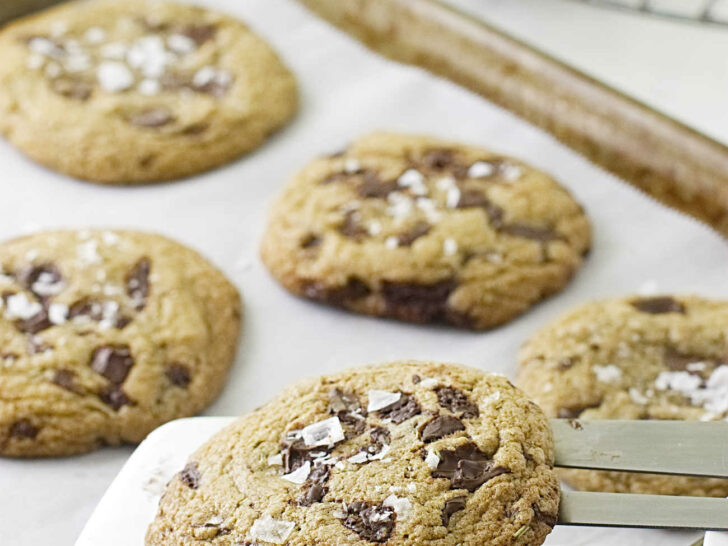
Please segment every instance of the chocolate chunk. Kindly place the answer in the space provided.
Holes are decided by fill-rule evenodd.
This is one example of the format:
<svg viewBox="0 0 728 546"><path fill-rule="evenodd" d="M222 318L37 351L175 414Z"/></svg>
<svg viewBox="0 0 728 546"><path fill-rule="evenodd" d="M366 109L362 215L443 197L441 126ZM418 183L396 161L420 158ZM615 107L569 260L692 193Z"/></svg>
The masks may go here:
<svg viewBox="0 0 728 546"><path fill-rule="evenodd" d="M421 378L419 375L415 374L412 377L412 381L415 385L416 384L420 383L422 379Z"/></svg>
<svg viewBox="0 0 728 546"><path fill-rule="evenodd" d="M329 412L331 413L348 412L346 413L361 412L362 409L361 404L357 396L353 393L345 392L338 388L334 388L329 391Z"/></svg>
<svg viewBox="0 0 728 546"><path fill-rule="evenodd" d="M112 314L107 311L108 315L105 315L105 306L113 302L108 302L104 303L90 298L85 298L75 302L70 306L68 314L68 319L82 318L86 318L93 321L98 322L104 321L110 323L116 328L122 329L130 323L130 319L123 315L117 313L116 308Z"/></svg>
<svg viewBox="0 0 728 546"><path fill-rule="evenodd" d="M196 462L191 462L186 464L186 465L183 469L179 474L179 478L185 485L191 489L198 489L201 477L199 471L198 466Z"/></svg>
<svg viewBox="0 0 728 546"><path fill-rule="evenodd" d="M185 365L178 363L172 363L167 366L165 373L166 376L172 385L184 388L188 386L191 380L190 374L188 369Z"/></svg>
<svg viewBox="0 0 728 546"><path fill-rule="evenodd" d="M436 417L425 425L420 432L420 437L423 442L430 442L459 431L465 430L465 426L463 424L458 418L448 415L441 415Z"/></svg>
<svg viewBox="0 0 728 546"><path fill-rule="evenodd" d="M175 118L166 108L158 107L143 110L131 114L127 117L127 121L132 124L142 127L151 128L158 128L173 122Z"/></svg>
<svg viewBox="0 0 728 546"><path fill-rule="evenodd" d="M305 486L302 495L297 499L297 505L306 507L322 501L327 492L327 488L319 483L313 483Z"/></svg>
<svg viewBox="0 0 728 546"><path fill-rule="evenodd" d="M369 431L372 442L381 446L385 445L389 445L391 436L390 431L383 427L374 427Z"/></svg>
<svg viewBox="0 0 728 546"><path fill-rule="evenodd" d="M633 307L642 312L650 314L654 314L677 313L684 314L686 313L686 309L683 304L669 296L660 296L656 297L635 299L630 303Z"/></svg>
<svg viewBox="0 0 728 546"><path fill-rule="evenodd" d="M436 469L432 470L432 476L436 478L446 478L451 480L451 489L465 489L472 492L491 479L499 475L511 472L507 469L502 467L493 467L493 461L473 443L469 442L450 450L443 450L439 452L440 461Z"/></svg>
<svg viewBox="0 0 728 546"><path fill-rule="evenodd" d="M343 306L352 301L357 300L370 294L371 292L368 286L362 281L356 278L350 278L345 286L333 288L328 287L321 283L317 282L312 282L305 284L303 288L304 296L310 299L326 303L337 306Z"/></svg>
<svg viewBox="0 0 728 546"><path fill-rule="evenodd" d="M216 77L201 85L193 85L193 89L201 93L205 93L219 99L225 95L230 87L230 81L223 81Z"/></svg>
<svg viewBox="0 0 728 546"><path fill-rule="evenodd" d="M62 76L51 81L50 86L53 91L67 98L80 101L86 101L91 97L93 88L90 83L68 76Z"/></svg>
<svg viewBox="0 0 728 546"><path fill-rule="evenodd" d="M457 285L454 280L447 280L431 284L422 284L402 282L382 281L382 294L385 300L387 315L403 320L417 323L438 322L446 322L448 318L448 298Z"/></svg>
<svg viewBox="0 0 728 546"><path fill-rule="evenodd" d="M51 327L52 325L45 308L43 308L30 318L16 321L15 324L20 331L30 334L35 334L46 329Z"/></svg>
<svg viewBox="0 0 728 546"><path fill-rule="evenodd" d="M32 439L36 437L39 431L39 429L35 426L27 419L20 419L11 425L9 433L11 437L17 438L21 438Z"/></svg>
<svg viewBox="0 0 728 546"><path fill-rule="evenodd" d="M105 403L117 411L126 405L132 405L131 401L123 390L119 385L110 385L99 394L100 399Z"/></svg>
<svg viewBox="0 0 728 546"><path fill-rule="evenodd" d="M421 413L421 409L414 396L407 394L402 394L399 400L393 404L379 410L378 413L382 419L390 419L394 424L399 424Z"/></svg>
<svg viewBox="0 0 728 546"><path fill-rule="evenodd" d="M361 538L370 542L382 543L388 541L395 527L395 514L393 509L376 504L372 504L362 501L356 501L347 505L347 516L342 522L344 526L358 534Z"/></svg>
<svg viewBox="0 0 728 546"><path fill-rule="evenodd" d="M411 229L397 236L398 246L411 246L411 244L419 238L429 233L431 226L424 222L417 222Z"/></svg>
<svg viewBox="0 0 728 546"><path fill-rule="evenodd" d="M368 232L359 221L359 213L355 211L348 211L344 216L343 222L338 229L339 233L345 236L356 240L360 240L369 234Z"/></svg>
<svg viewBox="0 0 728 546"><path fill-rule="evenodd" d="M127 293L131 300L137 310L143 309L145 305L150 292L149 277L151 269L151 264L148 258L141 258L133 267L126 277L126 283Z"/></svg>
<svg viewBox="0 0 728 546"><path fill-rule="evenodd" d="M320 446L310 447L306 446L303 440L299 439L287 439L282 442L282 448L281 452L283 461L283 468L285 473L293 472L301 466L307 461L311 461L317 455L328 453L330 449L326 446Z"/></svg>
<svg viewBox="0 0 728 546"><path fill-rule="evenodd" d="M399 187L397 181L383 181L376 172L370 170L366 170L356 177L358 181L356 185L357 193L364 198L387 198L389 194L398 191Z"/></svg>
<svg viewBox="0 0 728 546"><path fill-rule="evenodd" d="M670 369L676 371L686 371L688 364L712 360L713 359L683 353L672 347L666 347L664 353L664 364Z"/></svg>
<svg viewBox="0 0 728 546"><path fill-rule="evenodd" d="M75 382L75 374L73 371L65 369L60 369L55 371L52 380L53 383L71 392L78 393L78 388Z"/></svg>
<svg viewBox="0 0 728 546"><path fill-rule="evenodd" d="M124 382L130 370L134 364L134 360L131 354L130 349L127 345L121 345L117 346L102 346L95 349L91 357L90 365L93 370L102 375L114 384L119 385Z"/></svg>
<svg viewBox="0 0 728 546"><path fill-rule="evenodd" d="M25 288L41 299L54 295L59 291L58 288L64 279L55 265L49 263L45 263L40 265L33 265L23 268L17 272L16 277L19 283Z"/></svg>
<svg viewBox="0 0 728 546"><path fill-rule="evenodd" d="M534 513L534 520L537 522L543 522L548 526L552 528L557 524L558 520L558 515L554 514L544 514L535 503L531 505Z"/></svg>
<svg viewBox="0 0 728 546"><path fill-rule="evenodd" d="M479 416L479 408L461 391L451 387L440 387L436 389L439 405L449 410L453 413L457 414L464 418L471 418Z"/></svg>
<svg viewBox="0 0 728 546"><path fill-rule="evenodd" d="M312 234L308 234L301 242L301 247L305 249L320 247L322 240L319 236Z"/></svg>
<svg viewBox="0 0 728 546"><path fill-rule="evenodd" d="M544 243L548 243L550 241L559 239L560 235L555 232L550 228L544 227L531 226L524 224L515 223L501 226L499 232L514 236L533 240Z"/></svg>
<svg viewBox="0 0 728 546"><path fill-rule="evenodd" d="M453 164L455 155L453 150L449 149L432 149L425 153L422 158L422 163L425 167L436 170L441 170L445 169Z"/></svg>
<svg viewBox="0 0 728 546"><path fill-rule="evenodd" d="M451 498L446 501L442 509L442 522L443 526L447 527L449 523L451 516L455 513L464 509L466 505L467 497L464 495Z"/></svg>
<svg viewBox="0 0 728 546"><path fill-rule="evenodd" d="M210 24L191 24L183 27L177 31L179 33L193 40L198 46L215 37L217 30L217 26Z"/></svg>

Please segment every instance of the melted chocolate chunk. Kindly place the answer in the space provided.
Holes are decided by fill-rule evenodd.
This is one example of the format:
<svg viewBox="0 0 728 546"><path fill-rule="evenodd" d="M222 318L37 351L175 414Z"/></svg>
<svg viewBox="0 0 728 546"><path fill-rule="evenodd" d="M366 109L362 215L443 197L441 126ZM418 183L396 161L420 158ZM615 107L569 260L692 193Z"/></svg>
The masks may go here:
<svg viewBox="0 0 728 546"><path fill-rule="evenodd" d="M368 231L361 224L358 219L359 216L357 212L353 211L348 211L345 215L342 223L338 229L339 233L345 236L356 240L360 240L368 235Z"/></svg>
<svg viewBox="0 0 728 546"><path fill-rule="evenodd" d="M362 411L362 406L357 396L353 393L345 392L338 388L334 388L329 391L329 412L334 413L345 412L350 413Z"/></svg>
<svg viewBox="0 0 728 546"><path fill-rule="evenodd" d="M457 204L457 208L469 208L478 207L484 209L491 225L496 228L500 228L503 224L503 219L504 213L502 209L490 201L483 191L466 189L461 192L460 198Z"/></svg>
<svg viewBox="0 0 728 546"><path fill-rule="evenodd" d="M363 539L372 542L381 543L386 542L390 538L395 526L395 514L393 509L376 504L372 504L362 501L356 501L347 505L347 516L342 522L344 526L353 531Z"/></svg>
<svg viewBox="0 0 728 546"><path fill-rule="evenodd" d="M552 528L557 524L558 520L558 515L554 514L544 514L535 503L531 505L534 513L534 520L537 522L543 522L548 526Z"/></svg>
<svg viewBox="0 0 728 546"><path fill-rule="evenodd" d="M52 382L56 385L71 392L78 393L78 388L75 382L75 374L73 371L65 369L60 369L55 371L54 376L53 374Z"/></svg>
<svg viewBox="0 0 728 546"><path fill-rule="evenodd" d="M121 345L117 346L102 346L95 349L91 357L90 365L93 370L105 377L115 385L119 385L124 382L130 370L134 364L134 360L127 345Z"/></svg>
<svg viewBox="0 0 728 546"><path fill-rule="evenodd" d="M102 391L99 395L100 399L116 411L117 411L126 405L132 405L131 401L123 390L119 385L111 385Z"/></svg>
<svg viewBox="0 0 728 546"><path fill-rule="evenodd" d="M308 506L321 501L328 491L325 485L330 476L330 466L320 464L313 467L308 477L302 494L297 500L297 504L301 506Z"/></svg>
<svg viewBox="0 0 728 546"><path fill-rule="evenodd" d="M423 442L430 442L441 438L459 431L465 430L465 426L463 424L458 418L448 415L440 415L427 423L420 431L420 437Z"/></svg>
<svg viewBox="0 0 728 546"><path fill-rule="evenodd" d="M217 26L210 24L191 24L185 26L178 30L178 32L194 41L198 46L215 37L217 30Z"/></svg>
<svg viewBox="0 0 728 546"><path fill-rule="evenodd" d="M442 522L443 526L447 527L449 523L451 516L455 513L464 509L465 509L467 497L465 495L461 496L457 496L447 500L443 506L442 511Z"/></svg>
<svg viewBox="0 0 728 546"><path fill-rule="evenodd" d="M645 313L652 314L678 313L682 314L686 314L686 309L683 304L669 296L661 296L657 297L635 299L631 303L631 305L638 310Z"/></svg>
<svg viewBox="0 0 728 546"><path fill-rule="evenodd" d="M406 321L419 323L438 322L449 322L449 316L448 298L457 285L454 280L447 280L432 284L422 284L387 281L382 282L382 294L385 300L387 315Z"/></svg>
<svg viewBox="0 0 728 546"><path fill-rule="evenodd" d="M375 171L366 170L360 175L356 175L359 180L356 186L357 192L362 198L387 198L389 194L398 191L399 187L397 181L383 181Z"/></svg>
<svg viewBox="0 0 728 546"><path fill-rule="evenodd" d="M499 232L518 237L529 239L543 243L547 243L551 241L559 239L560 235L553 231L551 228L545 227L530 226L525 224L514 223L501 226Z"/></svg>
<svg viewBox="0 0 728 546"><path fill-rule="evenodd" d="M72 304L69 309L68 318L71 319L82 317L96 322L100 322L105 319L104 312L104 303L89 298L85 298ZM115 314L114 319L113 326L118 329L122 329L130 323L130 319L120 314Z"/></svg>
<svg viewBox="0 0 728 546"><path fill-rule="evenodd" d="M412 377L412 381L415 385L416 384L420 383L422 379L421 378L419 375L415 374Z"/></svg>
<svg viewBox="0 0 728 546"><path fill-rule="evenodd" d="M185 365L178 363L173 363L168 365L165 371L165 375L172 385L184 388L188 386L191 380L189 369Z"/></svg>
<svg viewBox="0 0 728 546"><path fill-rule="evenodd" d="M464 418L471 418L479 416L479 411L477 406L460 390L450 387L438 387L436 391L440 406Z"/></svg>
<svg viewBox="0 0 728 546"><path fill-rule="evenodd" d="M42 288L47 287L52 287L62 282L63 280L61 273L55 265L48 263L40 265L26 267L17 272L16 277L19 283L25 288L41 299L45 298L52 294Z"/></svg>
<svg viewBox="0 0 728 546"><path fill-rule="evenodd" d="M133 267L126 277L126 283L127 293L137 310L143 310L150 292L149 277L151 269L151 264L148 258L141 258Z"/></svg>
<svg viewBox="0 0 728 546"><path fill-rule="evenodd" d="M402 394L399 400L393 404L379 410L378 413L382 419L390 419L394 424L399 424L421 413L421 409L414 396L407 394Z"/></svg>
<svg viewBox="0 0 728 546"><path fill-rule="evenodd" d="M37 436L39 429L35 426L27 419L20 419L11 425L9 432L10 436L16 438L20 438L33 439Z"/></svg>
<svg viewBox="0 0 728 546"><path fill-rule="evenodd" d="M51 327L53 325L48 316L46 309L43 308L31 317L27 319L15 321L16 327L22 332L30 334L35 334L46 329Z"/></svg>
<svg viewBox="0 0 728 546"><path fill-rule="evenodd" d="M185 485L191 489L198 489L201 477L199 471L198 466L196 462L191 462L186 464L186 465L183 469L179 474L179 478Z"/></svg>
<svg viewBox="0 0 728 546"><path fill-rule="evenodd" d="M313 483L305 486L302 495L297 499L297 505L306 507L322 501L327 492L327 488L319 483Z"/></svg>
<svg viewBox="0 0 728 546"><path fill-rule="evenodd" d="M450 149L432 149L425 153L422 158L422 163L425 167L436 170L442 170L447 168L453 164L455 156L454 151Z"/></svg>
<svg viewBox="0 0 728 546"><path fill-rule="evenodd" d="M63 76L52 80L50 84L52 90L57 93L67 98L80 101L86 101L91 97L93 88L91 84L81 80L67 76Z"/></svg>
<svg viewBox="0 0 728 546"><path fill-rule="evenodd" d="M409 230L401 234L397 237L398 245L401 246L411 246L414 241L421 237L426 235L430 231L431 227L430 225L424 222L418 222Z"/></svg>
<svg viewBox="0 0 728 546"><path fill-rule="evenodd" d="M312 234L308 234L301 242L301 247L305 249L320 247L322 240L319 236Z"/></svg>
<svg viewBox="0 0 728 546"><path fill-rule="evenodd" d="M443 450L439 451L440 461L436 469L432 470L432 476L436 478L446 478L451 480L451 489L465 489L472 492L491 479L499 475L511 472L505 467L493 467L493 461L473 443L469 442L451 450Z"/></svg>
<svg viewBox="0 0 728 546"><path fill-rule="evenodd" d="M285 439L282 443L282 448L281 452L283 461L283 467L284 473L289 473L294 471L305 463L323 454L327 454L332 448L325 446L308 447L303 440L299 439ZM316 466L309 477L310 479L316 469L324 467Z"/></svg>
<svg viewBox="0 0 728 546"><path fill-rule="evenodd" d="M371 293L369 287L363 282L356 278L350 278L345 286L334 288L327 287L321 283L317 282L312 282L304 285L304 296L310 299L326 303L337 306L343 306L352 301L365 297Z"/></svg>
<svg viewBox="0 0 728 546"><path fill-rule="evenodd" d="M173 122L176 118L165 108L160 107L156 108L152 108L133 113L127 117L127 121L132 124L142 127L151 128L158 128Z"/></svg>
<svg viewBox="0 0 728 546"><path fill-rule="evenodd" d="M390 431L383 427L374 427L369 431L372 442L380 446L389 445L391 437Z"/></svg>

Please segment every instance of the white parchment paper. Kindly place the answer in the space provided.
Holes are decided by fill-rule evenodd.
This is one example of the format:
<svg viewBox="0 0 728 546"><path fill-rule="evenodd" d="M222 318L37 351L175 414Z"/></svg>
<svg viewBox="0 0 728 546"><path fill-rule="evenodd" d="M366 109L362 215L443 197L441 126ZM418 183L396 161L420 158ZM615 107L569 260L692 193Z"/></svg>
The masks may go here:
<svg viewBox="0 0 728 546"><path fill-rule="evenodd" d="M243 340L225 392L206 415L238 415L267 401L285 384L301 377L336 371L353 365L405 358L453 361L514 376L517 349L531 333L571 307L587 300L655 289L728 297L725 279L728 244L706 228L659 205L602 172L553 139L476 96L417 69L393 64L371 53L317 19L290 0L210 0L204 3L244 18L277 48L299 79L302 99L301 112L295 121L254 154L219 170L181 182L140 188L100 187L59 176L32 164L4 143L0 143L0 238L9 238L36 228L83 225L138 228L161 232L199 249L224 270L242 290L246 311ZM295 299L271 281L256 255L268 203L293 172L316 154L333 151L360 134L377 128L426 133L481 145L520 157L560 179L586 207L594 226L593 253L567 290L509 325L485 334L401 324L357 316ZM71 544L132 449L108 449L83 456L49 460L0 460L0 519L3 545ZM646 544L687 545L697 534L565 528L554 531L549 545ZM124 515L135 500L131 497L119 506L109 506L116 525L109 529L109 538L131 527Z"/></svg>

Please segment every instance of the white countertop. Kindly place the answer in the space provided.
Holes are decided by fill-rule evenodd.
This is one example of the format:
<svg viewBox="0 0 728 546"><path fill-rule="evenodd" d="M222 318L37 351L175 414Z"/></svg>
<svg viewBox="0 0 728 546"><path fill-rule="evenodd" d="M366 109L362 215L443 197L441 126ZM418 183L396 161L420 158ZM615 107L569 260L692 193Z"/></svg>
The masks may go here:
<svg viewBox="0 0 728 546"><path fill-rule="evenodd" d="M297 119L255 154L216 171L183 182L139 188L100 187L62 177L34 165L4 143L0 143L4 195L0 207L0 240L39 227L90 225L134 227L162 232L197 248L226 271L242 290L246 311L243 340L228 386L206 415L236 415L264 403L286 383L301 377L343 369L354 364L409 358L455 361L513 376L516 350L532 331L581 301L655 288L728 297L725 275L728 245L710 230L658 205L594 167L546 135L470 93L413 68L393 64L372 54L316 19L290 0L209 0L201 3L237 14L272 42L295 72L301 85L302 109ZM400 324L356 316L293 299L270 279L256 255L267 204L289 175L315 154L336 150L360 133L379 128L428 133L479 144L519 156L551 173L571 189L590 214L595 228L593 253L568 290L503 328L480 334ZM491 19L576 61L593 58L590 68L689 121L728 140L728 112L721 108L728 78L728 62L698 62L689 52L704 46L693 34L706 32L705 43L722 44L728 35L663 23L635 24L599 12L591 28L572 24L585 7L557 0L458 0L486 10ZM85 456L47 460L0 460L0 517L3 545L72 544L102 494L131 453L131 448L106 449ZM618 536L621 544L687 544L696 534L563 529L553 534L548 544L606 544ZM680 46L683 62L664 59L659 66L652 66L661 40L667 35ZM649 54L625 46L629 37L638 37ZM673 80L665 80L664 66L670 67ZM616 38L597 36L597 29Z"/></svg>

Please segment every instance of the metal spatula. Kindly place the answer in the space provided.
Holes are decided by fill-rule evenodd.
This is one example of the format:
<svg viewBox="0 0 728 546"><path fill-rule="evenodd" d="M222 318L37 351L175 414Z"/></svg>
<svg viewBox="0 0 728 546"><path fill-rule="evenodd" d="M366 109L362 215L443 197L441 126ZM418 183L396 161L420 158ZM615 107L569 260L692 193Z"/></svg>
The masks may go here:
<svg viewBox="0 0 728 546"><path fill-rule="evenodd" d="M573 468L728 478L728 422L643 421L586 421L555 419L552 423L555 438L556 466ZM558 522L563 525L579 525L679 529L728 530L728 499L672 496L563 491Z"/></svg>

